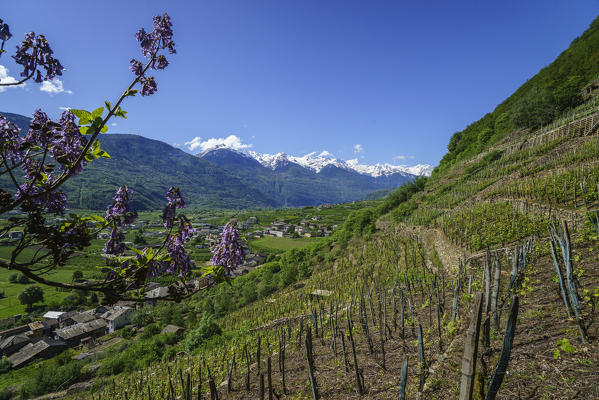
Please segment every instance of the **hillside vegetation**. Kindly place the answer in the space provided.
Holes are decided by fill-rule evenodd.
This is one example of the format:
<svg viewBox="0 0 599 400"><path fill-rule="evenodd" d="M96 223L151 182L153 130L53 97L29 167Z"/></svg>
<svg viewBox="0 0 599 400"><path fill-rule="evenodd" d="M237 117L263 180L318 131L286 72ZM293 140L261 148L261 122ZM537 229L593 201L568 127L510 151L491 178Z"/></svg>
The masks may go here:
<svg viewBox="0 0 599 400"><path fill-rule="evenodd" d="M568 110L574 108L583 102L581 88L599 75L599 20L596 19L582 35L574 39L569 47L552 63L537 73L490 113L452 136L448 145L448 152L441 161L437 170L438 174L457 161L472 157L516 130L534 130L551 122Z"/></svg>
<svg viewBox="0 0 599 400"><path fill-rule="evenodd" d="M230 284L219 285L180 305L159 306L148 310L162 324L177 312L189 327L181 341L156 335L153 348L145 332L113 350L112 356L102 359L91 391L70 398L107 399L201 398L374 399L404 398L447 399L598 399L599 352L596 304L599 299L599 165L599 109L595 102L581 104L576 91L598 72L599 25L597 21L551 65L540 72L493 112L451 139L448 155L430 179L420 179L393 192L385 200L352 212L334 236L302 249L290 250Z"/></svg>

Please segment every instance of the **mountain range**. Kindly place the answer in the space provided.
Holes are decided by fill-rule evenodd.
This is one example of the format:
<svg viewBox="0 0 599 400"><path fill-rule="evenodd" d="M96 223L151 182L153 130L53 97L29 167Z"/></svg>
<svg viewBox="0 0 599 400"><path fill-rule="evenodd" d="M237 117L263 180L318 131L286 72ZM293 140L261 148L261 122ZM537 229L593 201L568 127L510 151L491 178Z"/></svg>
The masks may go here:
<svg viewBox="0 0 599 400"><path fill-rule="evenodd" d="M153 210L163 208L165 201L165 194L170 186L180 187L187 203L194 206L216 208L291 207L346 202L364 199L371 193L398 187L419 175L429 175L431 167L422 164L413 168L394 166L388 164L360 165L356 160L344 161L336 158L325 152L318 154L312 153L302 157L295 157L280 153L273 155L239 151L221 147L208 150L194 156L163 142L129 134L105 134L100 137L102 149L109 153L112 159L98 159L88 164L82 173L67 182L62 189L67 193L69 208L104 209L110 202L118 186L126 184L132 189L132 206L138 210ZM1 113L23 130L27 129L29 118L17 114ZM10 191L12 182L3 175L0 179L0 187Z"/></svg>

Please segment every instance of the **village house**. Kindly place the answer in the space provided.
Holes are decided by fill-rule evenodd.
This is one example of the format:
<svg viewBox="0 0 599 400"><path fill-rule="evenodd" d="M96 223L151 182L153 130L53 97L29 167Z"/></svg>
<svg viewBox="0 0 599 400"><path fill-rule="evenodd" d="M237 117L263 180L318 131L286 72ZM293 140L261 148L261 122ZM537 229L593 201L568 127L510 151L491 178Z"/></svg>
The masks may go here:
<svg viewBox="0 0 599 400"><path fill-rule="evenodd" d="M288 224L282 221L277 221L272 223L270 229L272 230L279 231L283 231L283 232L287 230L289 226Z"/></svg>
<svg viewBox="0 0 599 400"><path fill-rule="evenodd" d="M76 324L76 321L73 320L73 317L80 313L77 311L72 310L72 311L65 312L61 317L61 321L59 323L59 328L62 328Z"/></svg>
<svg viewBox="0 0 599 400"><path fill-rule="evenodd" d="M40 339L43 338L45 327L50 325L44 325L44 322L40 321L35 321L29 324L28 325L30 331L26 333L32 340Z"/></svg>
<svg viewBox="0 0 599 400"><path fill-rule="evenodd" d="M34 343L29 343L11 356L8 359L13 368L18 368L26 365L32 361L41 358L50 358L60 353L66 349L66 344L61 341L57 341L48 339L44 339Z"/></svg>
<svg viewBox="0 0 599 400"><path fill-rule="evenodd" d="M108 333L111 333L121 328L130 323L132 314L135 310L131 308L123 308L117 307L101 316L106 321L108 329Z"/></svg>
<svg viewBox="0 0 599 400"><path fill-rule="evenodd" d="M59 311L47 311L43 316L43 317L48 324L55 327L58 327L59 325L63 320L63 315L67 313Z"/></svg>
<svg viewBox="0 0 599 400"><path fill-rule="evenodd" d="M0 332L0 340L4 339L10 336L17 335L29 331L29 327L27 324L23 325L22 325L5 330Z"/></svg>
<svg viewBox="0 0 599 400"><path fill-rule="evenodd" d="M158 298L161 298L169 295L169 291L168 287L158 287L156 288L151 290L147 292L146 292L145 296L146 300L146 304L149 304L155 306Z"/></svg>
<svg viewBox="0 0 599 400"><path fill-rule="evenodd" d="M274 237L283 237L285 233L285 231L283 230L279 230L273 229L272 227L267 229L266 228L263 232L264 237L265 236Z"/></svg>
<svg viewBox="0 0 599 400"><path fill-rule="evenodd" d="M21 231L12 231L8 233L8 238L12 240L20 240L23 236L23 232Z"/></svg>
<svg viewBox="0 0 599 400"><path fill-rule="evenodd" d="M178 326L169 324L160 332L163 334L169 333L173 334L178 337L182 337L185 330L185 328Z"/></svg>
<svg viewBox="0 0 599 400"><path fill-rule="evenodd" d="M24 334L20 334L16 335L10 336L0 341L0 356L9 356L18 351L25 346L31 342L30 338Z"/></svg>
<svg viewBox="0 0 599 400"><path fill-rule="evenodd" d="M72 317L73 321L77 324L81 324L89 322L96 319L95 312L85 311L87 312L83 312L79 313Z"/></svg>
<svg viewBox="0 0 599 400"><path fill-rule="evenodd" d="M96 338L105 335L107 330L107 322L101 319L96 319L89 322L74 325L55 331L55 338L66 343L70 347L78 345L81 339L89 336Z"/></svg>

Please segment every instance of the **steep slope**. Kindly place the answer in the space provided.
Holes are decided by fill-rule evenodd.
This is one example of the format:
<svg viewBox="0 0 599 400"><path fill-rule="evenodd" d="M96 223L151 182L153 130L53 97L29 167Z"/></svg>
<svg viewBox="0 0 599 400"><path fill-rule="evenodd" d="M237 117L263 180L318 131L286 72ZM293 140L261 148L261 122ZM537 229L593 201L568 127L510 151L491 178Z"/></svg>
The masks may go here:
<svg viewBox="0 0 599 400"><path fill-rule="evenodd" d="M364 199L367 194L380 189L395 188L414 178L414 175L402 171L374 176L358 172L340 160L321 157L304 157L300 163L297 157L288 156L282 153L274 155L267 155L251 152L247 154L230 149L221 147L205 151L197 156L203 159L214 163L241 178L247 183L272 198L281 206L300 206L346 202Z"/></svg>
<svg viewBox="0 0 599 400"><path fill-rule="evenodd" d="M441 171L457 160L464 160L475 155L490 145L499 141L511 132L518 130L535 129L549 124L564 112L581 104L584 99L582 88L599 75L599 19L595 19L588 29L579 37L574 39L568 49L561 53L558 58L527 81L509 97L481 119L471 124L463 130L454 134L448 144L448 151L437 169Z"/></svg>
<svg viewBox="0 0 599 400"><path fill-rule="evenodd" d="M132 191L132 203L135 209L140 210L162 209L165 203L165 194L170 186L180 187L187 203L191 205L218 208L274 207L277 203L254 188L250 187L239 178L211 163L188 154L165 143L135 135L117 134L106 134L101 136L102 148L110 154L111 160L99 159L88 164L83 172L65 184L64 189L68 196L68 206L74 208L103 209L110 203L118 186L128 184ZM26 117L6 113L7 117L26 128L28 123ZM4 175L0 180L1 187L11 190L11 183Z"/></svg>
<svg viewBox="0 0 599 400"><path fill-rule="evenodd" d="M250 187L235 176L210 163L197 158L162 142L145 138L141 136L118 134L110 134L102 137L102 146L111 156L111 160L98 160L91 163L82 174L68 183L66 187L71 195L72 203L82 207L96 208L103 205L111 198L115 185L128 184L133 192L133 200L138 209L158 209L164 206L164 195L170 186L180 187L187 202L192 205L229 208L262 207L274 206L276 204L260 192Z"/></svg>
<svg viewBox="0 0 599 400"><path fill-rule="evenodd" d="M304 398L349 399L398 399L402 381L407 387L407 398L442 399L473 398L459 395L462 378L476 379L474 398L485 398L495 371L502 380L496 399L598 399L599 366L597 308L599 269L599 102L593 101L579 106L544 130L509 130L501 142L489 143L485 135L479 147L451 148L445 163L428 181L394 191L381 204L354 212L332 239L318 248L286 253L277 261L253 271L231 285L220 285L192 300L189 308L217 316L224 333L194 348L190 356L176 356L169 362L130 374L106 378L101 398L123 393L142 399L149 393L169 393L169 397L185 397L184 373L195 395L208 397L206 366L210 366L210 379L223 399L259 399L267 390L280 398ZM571 46L586 52L567 52L573 65L587 65L599 48L593 40L598 21ZM478 358L464 360L469 327L476 297L486 306L478 318L480 334L471 332L472 344L478 346ZM566 221L570 232L560 245L572 248L552 256L548 234L550 226ZM519 303L512 347L506 332L509 310L516 310ZM496 370L505 342L511 350L508 364ZM311 276L292 286L299 269L310 266ZM567 288L560 288L558 270L569 275ZM579 317L573 318L573 298L580 304ZM257 298L246 286L272 295ZM171 347L170 354L179 354L187 343ZM571 77L567 73L554 83L559 87ZM481 125L475 125L464 137L474 134ZM402 363L406 362L406 380L402 376ZM552 89L538 80L541 90ZM462 374L462 366L476 368Z"/></svg>

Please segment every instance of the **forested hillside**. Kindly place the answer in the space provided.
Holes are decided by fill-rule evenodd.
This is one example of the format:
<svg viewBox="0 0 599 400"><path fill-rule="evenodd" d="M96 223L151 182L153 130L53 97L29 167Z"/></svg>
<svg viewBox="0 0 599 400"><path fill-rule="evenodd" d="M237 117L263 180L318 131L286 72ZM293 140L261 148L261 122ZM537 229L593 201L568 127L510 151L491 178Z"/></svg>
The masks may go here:
<svg viewBox="0 0 599 400"><path fill-rule="evenodd" d="M569 47L552 63L540 71L491 112L452 136L448 145L448 151L437 169L437 174L458 160L464 160L475 155L503 138L508 134L517 130L533 130L548 124L568 110L580 105L583 101L582 87L599 76L599 20L596 19L582 35L574 39Z"/></svg>

